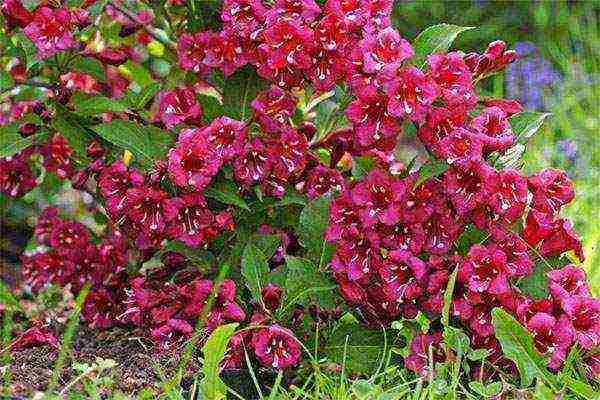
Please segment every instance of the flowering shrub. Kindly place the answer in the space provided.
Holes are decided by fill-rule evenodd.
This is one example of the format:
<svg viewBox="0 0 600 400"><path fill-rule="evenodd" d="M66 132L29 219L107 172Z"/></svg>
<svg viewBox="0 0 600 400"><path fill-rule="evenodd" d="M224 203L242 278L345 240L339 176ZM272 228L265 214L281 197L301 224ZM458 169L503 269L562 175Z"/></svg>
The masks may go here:
<svg viewBox="0 0 600 400"><path fill-rule="evenodd" d="M136 1L50 3L36 6L16 0L4 0L1 10L4 19L1 124L3 137L0 183L4 195L22 198L50 173L94 197L93 211L105 221L100 232L66 217L55 206L43 210L34 229L38 250L22 257L26 285L36 292L52 282L78 292L87 284L90 288L81 313L91 327L129 326L140 329L163 350L173 349L191 337L197 324L206 335L226 323L244 323L248 327L232 335L223 369L245 369L247 348L259 364L281 370L300 365L300 339L310 338L306 324L333 321L345 312L363 324L365 331L403 321L428 320L427 329L410 330L404 355L406 368L427 377L431 362L440 363L456 351L444 344L452 326L463 328L473 349L486 349L486 362L472 360L480 376L494 376L490 363L525 375L523 364L509 350L502 323L520 324L532 339L532 355L548 354L550 370L560 371L571 349L580 348L590 376L599 374L600 301L590 295L584 271L575 264L584 259L580 238L559 212L574 199L574 187L563 171L549 169L527 177L519 171L521 154L547 115L524 111L518 101L486 97L480 90L486 79L515 60L516 53L498 40L481 53L447 52L454 38L465 28L444 24L427 29L410 44L390 23L392 1L293 1L225 0L220 11L219 29L204 29L199 15L173 0L158 10ZM408 160L399 145L400 139L411 142L418 155ZM346 326L329 333L331 342ZM215 272L231 270L230 280Z"/></svg>

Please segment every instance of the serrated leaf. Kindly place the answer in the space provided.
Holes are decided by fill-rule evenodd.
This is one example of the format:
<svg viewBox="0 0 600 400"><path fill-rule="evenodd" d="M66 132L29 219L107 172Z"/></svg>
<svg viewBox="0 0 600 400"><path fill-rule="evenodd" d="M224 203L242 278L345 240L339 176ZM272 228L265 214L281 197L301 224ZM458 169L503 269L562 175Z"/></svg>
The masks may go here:
<svg viewBox="0 0 600 400"><path fill-rule="evenodd" d="M382 331L370 329L357 324L341 324L335 328L323 347L324 352L333 363L344 364L347 371L359 373L371 373L375 371L382 357L384 357L384 337Z"/></svg>
<svg viewBox="0 0 600 400"><path fill-rule="evenodd" d="M244 249L241 264L241 272L246 284L255 300L261 300L261 292L269 272L267 260L263 252L256 246L252 243L248 243Z"/></svg>
<svg viewBox="0 0 600 400"><path fill-rule="evenodd" d="M219 365L224 357L227 350L227 346L239 323L234 323L220 326L211 334L202 348L204 359L202 369L204 377L202 381L203 394L209 399L217 400L226 399L227 387L224 382L220 379L219 374L220 370Z"/></svg>
<svg viewBox="0 0 600 400"><path fill-rule="evenodd" d="M460 33L475 28L473 27L465 27L448 24L439 24L428 28L421 32L413 42L414 56L412 62L420 68L424 66L427 55L442 52L446 52Z"/></svg>
<svg viewBox="0 0 600 400"><path fill-rule="evenodd" d="M522 112L510 118L510 124L518 142L525 142L534 135L535 135L542 125L545 119L553 114L550 113L526 112Z"/></svg>
<svg viewBox="0 0 600 400"><path fill-rule="evenodd" d="M173 136L167 132L158 128L151 126L143 126L133 122L121 120L113 120L113 121L92 127L93 130L106 140L119 147L130 151L145 169L152 166L156 160L164 158L173 141Z"/></svg>
<svg viewBox="0 0 600 400"><path fill-rule="evenodd" d="M448 170L449 166L446 162L439 160L431 156L428 161L420 167L419 172L418 170L419 175L414 184L413 188L419 187L422 183L431 178L437 177L443 173Z"/></svg>
<svg viewBox="0 0 600 400"><path fill-rule="evenodd" d="M74 103L75 109L75 113L84 116L92 116L106 112L122 112L127 110L127 106L118 100L96 95Z"/></svg>
<svg viewBox="0 0 600 400"><path fill-rule="evenodd" d="M329 222L329 215L330 199L326 197L322 197L308 203L301 212L296 232L299 238L299 242L306 250L307 258L315 262L319 268L326 265L333 250L333 246L326 242L324 234Z"/></svg>
<svg viewBox="0 0 600 400"><path fill-rule="evenodd" d="M243 209L247 211L251 211L248 205L242 197L238 193L237 187L233 183L228 181L224 181L209 187L205 189L204 194L207 197L211 198L220 202L226 204L234 205Z"/></svg>
<svg viewBox="0 0 600 400"><path fill-rule="evenodd" d="M501 308L494 308L492 311L493 324L495 328L495 334L502 347L503 352L505 356L515 362L519 371L522 385L525 387L531 386L536 378L544 379L548 383L554 384L554 378L546 369L546 363L543 357L535 348L533 338L530 332L525 329L516 319Z"/></svg>
<svg viewBox="0 0 600 400"><path fill-rule="evenodd" d="M57 105L57 114L52 121L52 127L66 138L73 149L76 160L81 163L87 163L89 160L86 149L87 145L87 140L91 138L88 132L80 123L75 116L71 115L64 107Z"/></svg>
<svg viewBox="0 0 600 400"><path fill-rule="evenodd" d="M141 89L139 93L128 92L127 97L132 107L136 110L140 110L144 109L149 101L153 99L161 88L160 84L154 82L145 86Z"/></svg>

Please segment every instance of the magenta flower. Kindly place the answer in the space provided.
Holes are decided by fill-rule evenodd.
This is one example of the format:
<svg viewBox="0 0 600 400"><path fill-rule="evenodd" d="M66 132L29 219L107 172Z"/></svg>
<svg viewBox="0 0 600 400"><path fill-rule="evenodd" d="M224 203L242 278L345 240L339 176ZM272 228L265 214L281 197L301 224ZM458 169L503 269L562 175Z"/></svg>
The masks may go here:
<svg viewBox="0 0 600 400"><path fill-rule="evenodd" d="M70 30L72 23L72 17L69 11L61 8L57 9L52 9L46 6L37 8L33 15L32 21L24 28L23 32L29 39L33 41L38 50L38 56L41 58L47 58L59 52L75 47L76 43Z"/></svg>
<svg viewBox="0 0 600 400"><path fill-rule="evenodd" d="M253 117L258 122L268 135L272 135L288 129L291 125L290 120L296 108L296 100L287 92L273 85L269 90L261 92L251 103L254 113Z"/></svg>
<svg viewBox="0 0 600 400"><path fill-rule="evenodd" d="M479 135L465 128L459 127L440 140L439 145L439 151L441 156L445 159L448 164L455 164L464 168L468 167L472 164L478 164L482 162L482 157L483 145L482 140Z"/></svg>
<svg viewBox="0 0 600 400"><path fill-rule="evenodd" d="M77 263L84 254L87 246L90 241L90 236L89 232L85 226L75 221L61 221L54 224L49 237L49 243L59 255Z"/></svg>
<svg viewBox="0 0 600 400"><path fill-rule="evenodd" d="M397 76L393 78L393 80L386 84L386 92L390 99L387 107L388 113L392 116L402 118L407 118L413 121L423 121L428 108L439 95L439 87L431 78L415 67L406 67L399 71Z"/></svg>
<svg viewBox="0 0 600 400"><path fill-rule="evenodd" d="M177 185L183 188L193 188L197 190L203 190L218 172L223 162L222 158L217 152L214 145L203 135L202 131L194 129L189 129L182 132L176 146L169 151L168 158L168 171L173 182Z"/></svg>
<svg viewBox="0 0 600 400"><path fill-rule="evenodd" d="M214 150L223 161L227 162L242 154L246 138L246 127L245 123L224 116L215 119L207 126L200 131L199 135L204 136L209 143L214 147Z"/></svg>
<svg viewBox="0 0 600 400"><path fill-rule="evenodd" d="M233 30L222 30L219 34L209 34L208 37L203 63L209 67L220 68L226 76L230 75L237 69L244 66L247 62L246 54L242 49L243 45Z"/></svg>
<svg viewBox="0 0 600 400"><path fill-rule="evenodd" d="M462 107L466 109L472 109L475 105L477 101L476 95L473 88L472 76L460 53L456 52L452 52L447 54L439 53L429 55L427 59L429 69L428 73L435 82L441 88L441 95L449 107Z"/></svg>
<svg viewBox="0 0 600 400"><path fill-rule="evenodd" d="M572 296L591 296L587 282L587 277L584 270L573 265L569 264L560 269L550 271L547 273L549 289L554 299L561 302L566 298Z"/></svg>
<svg viewBox="0 0 600 400"><path fill-rule="evenodd" d="M0 10L4 17L9 30L15 27L25 28L28 24L32 21L33 17L32 13L27 10L23 5L21 0L5 0L0 7Z"/></svg>
<svg viewBox="0 0 600 400"><path fill-rule="evenodd" d="M399 221L400 217L400 202L407 190L406 183L402 181L395 179L376 169L372 171L360 182L352 189L352 199L358 209L358 213L364 226L369 227L379 222L388 225L392 225Z"/></svg>
<svg viewBox="0 0 600 400"><path fill-rule="evenodd" d="M266 309L274 313L280 305L281 297L283 290L280 286L272 283L267 283L263 288L261 292L261 297Z"/></svg>
<svg viewBox="0 0 600 400"><path fill-rule="evenodd" d="M311 65L311 55L314 44L314 38L313 31L299 21L294 19L277 19L265 28L261 33L262 42L259 46L259 50L266 56L265 64L259 67L258 72L263 74L263 76L269 77L270 73L264 73L269 70L275 71L287 68L308 69Z"/></svg>
<svg viewBox="0 0 600 400"><path fill-rule="evenodd" d="M221 10L221 19L226 26L235 30L241 35L245 36L249 36L261 26L265 19L267 8L263 5L261 0L225 0L225 1Z"/></svg>
<svg viewBox="0 0 600 400"><path fill-rule="evenodd" d="M491 174L491 169L487 163L478 163L472 164L469 168L465 169L458 167L451 167L443 176L444 188L458 214L465 217L486 199L483 193L483 188L486 177Z"/></svg>
<svg viewBox="0 0 600 400"><path fill-rule="evenodd" d="M585 296L572 296L565 298L562 302L562 307L575 333L575 338L585 351L600 345L600 299L592 298Z"/></svg>
<svg viewBox="0 0 600 400"><path fill-rule="evenodd" d="M568 351L573 341L574 332L565 316L558 320L550 314L540 312L532 316L527 323L527 327L532 333L535 345L538 350L543 353L550 353L549 368L556 370L560 368L564 362Z"/></svg>
<svg viewBox="0 0 600 400"><path fill-rule="evenodd" d="M388 76L392 76L405 60L411 57L414 53L410 43L401 37L399 33L392 26L374 33L366 33L364 37L358 44L362 57L363 71L368 74L381 73Z"/></svg>
<svg viewBox="0 0 600 400"><path fill-rule="evenodd" d="M528 201L529 192L527 186L527 180L517 171L512 169L509 169L498 172L489 170L484 182L482 194L486 201L496 215L502 218L502 220L511 224L517 221L523 214Z"/></svg>
<svg viewBox="0 0 600 400"><path fill-rule="evenodd" d="M494 294L502 294L509 291L509 272L507 269L507 258L505 253L498 249L481 245L473 245L470 250L467 260L461 267L459 274L459 278L461 282L465 282L470 290L474 292L488 292Z"/></svg>
<svg viewBox="0 0 600 400"><path fill-rule="evenodd" d="M204 62L206 57L210 33L204 32L199 32L194 34L190 34L184 33L179 37L177 45L177 52L180 68L191 71L205 75L204 74L208 73L209 67Z"/></svg>
<svg viewBox="0 0 600 400"><path fill-rule="evenodd" d="M73 152L72 148L67 140L60 134L56 133L49 142L44 145L40 150L40 154L43 156L44 160L43 164L45 169L56 173L59 178L64 179L71 176L75 172L70 158Z"/></svg>
<svg viewBox="0 0 600 400"><path fill-rule="evenodd" d="M319 164L315 167L309 170L305 189L309 198L314 199L319 197L333 190L335 192L340 192L345 188L346 184L340 172L334 169L329 168Z"/></svg>
<svg viewBox="0 0 600 400"><path fill-rule="evenodd" d="M162 121L169 130L175 125L183 123L197 124L202 115L202 109L195 96L195 92L191 89L187 88L176 88L171 91L161 92L158 96L159 109L155 119Z"/></svg>
<svg viewBox="0 0 600 400"><path fill-rule="evenodd" d="M131 188L143 185L144 181L144 177L135 169L126 166L120 159L108 167L103 168L97 180L99 189L101 193L107 201L107 210L111 216L116 217L122 215L125 209L125 199L127 190Z"/></svg>
<svg viewBox="0 0 600 400"><path fill-rule="evenodd" d="M313 22L321 12L320 7L316 4L314 0L276 0L271 8L265 15L267 24L272 23L278 19L284 18L297 20L300 19L307 23Z"/></svg>
<svg viewBox="0 0 600 400"><path fill-rule="evenodd" d="M197 247L207 243L223 230L227 228L233 228L229 224L231 221L231 216L225 212L217 216L210 211L203 196L197 193L182 194L180 198L173 199L178 210L177 214L169 223L167 229L169 236L182 242L191 247Z"/></svg>
<svg viewBox="0 0 600 400"><path fill-rule="evenodd" d="M416 335L410 344L410 354L406 357L405 362L406 367L414 372L426 377L429 372L425 367L433 368L434 366L430 365L430 353L433 354L433 362L440 362L444 360L444 356L441 345L442 337L441 332L438 331L430 335L424 334L420 334Z"/></svg>
<svg viewBox="0 0 600 400"><path fill-rule="evenodd" d="M257 183L263 182L271 172L274 160L267 154L267 148L260 139L256 138L246 144L242 156L235 159L233 165L235 178L247 188Z"/></svg>
<svg viewBox="0 0 600 400"><path fill-rule="evenodd" d="M298 341L290 330L281 327L277 325L271 325L254 333L252 339L252 347L257 358L262 365L272 367L276 369L285 369L294 365L299 361L301 353L300 347Z"/></svg>
<svg viewBox="0 0 600 400"><path fill-rule="evenodd" d="M381 278L384 283L383 290L389 300L394 302L403 303L407 301L412 301L418 298L422 293L425 282L427 270L427 264L413 256L409 252L402 250L396 250L389 253L389 259L384 261L378 271Z"/></svg>
<svg viewBox="0 0 600 400"><path fill-rule="evenodd" d="M462 125L463 125L466 119L466 112L459 107L448 108L442 107L430 106L427 113L424 123L420 127L418 131L418 136L422 143L436 155L440 156L441 152L439 148L439 143L442 139Z"/></svg>
<svg viewBox="0 0 600 400"><path fill-rule="evenodd" d="M510 125L503 110L497 107L490 107L484 109L482 113L476 117L471 122L471 127L481 134L481 137L484 144L484 152L489 153L495 151L503 152L514 145L516 139L513 133Z"/></svg>
<svg viewBox="0 0 600 400"><path fill-rule="evenodd" d="M308 144L305 136L299 134L293 130L288 130L281 134L280 139L269 145L269 156L272 160L272 174L275 179L281 181L286 181L291 177L300 174L305 168L307 161Z"/></svg>
<svg viewBox="0 0 600 400"><path fill-rule="evenodd" d="M381 94L367 94L364 96L360 96L350 103L346 111L346 115L354 127L356 135L361 146L372 146L379 142L391 143L391 146L385 146L382 150L387 150L394 149L396 137L401 131L401 126L397 120L388 113L388 97Z"/></svg>
<svg viewBox="0 0 600 400"><path fill-rule="evenodd" d="M571 202L575 196L575 194L572 183L564 172L556 169L546 169L529 178L529 187L533 195L532 207L541 212L556 214L560 211L561 207Z"/></svg>
<svg viewBox="0 0 600 400"><path fill-rule="evenodd" d="M24 150L20 154L5 158L0 158L0 192L8 196L17 198L22 196L37 186L37 179L28 163L28 160L30 153Z"/></svg>
<svg viewBox="0 0 600 400"><path fill-rule="evenodd" d="M330 264L331 268L335 271L341 273L345 273L347 277L350 281L363 281L377 271L382 262L381 256L377 253L379 249L368 240L360 236L352 239L339 242L333 259Z"/></svg>

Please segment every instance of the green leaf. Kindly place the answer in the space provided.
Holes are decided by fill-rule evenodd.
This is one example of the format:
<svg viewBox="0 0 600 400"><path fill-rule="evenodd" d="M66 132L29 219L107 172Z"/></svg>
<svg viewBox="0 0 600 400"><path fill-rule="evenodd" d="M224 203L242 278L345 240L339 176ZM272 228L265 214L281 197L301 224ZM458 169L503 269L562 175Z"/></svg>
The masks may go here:
<svg viewBox="0 0 600 400"><path fill-rule="evenodd" d="M480 395L486 398L494 396L499 394L502 389L502 382L495 382L485 385L480 382L476 381L469 382L469 387L474 391Z"/></svg>
<svg viewBox="0 0 600 400"><path fill-rule="evenodd" d="M25 138L20 135L18 131L18 123L0 126L0 157L3 158L11 156L18 153L29 146L33 144L38 135L33 135Z"/></svg>
<svg viewBox="0 0 600 400"><path fill-rule="evenodd" d="M105 82L106 78L103 66L101 62L96 59L82 56L76 56L69 64L69 68L76 71L89 74L96 79L101 82Z"/></svg>
<svg viewBox="0 0 600 400"><path fill-rule="evenodd" d="M502 347L505 356L515 362L520 374L522 385L525 387L531 386L535 378L543 379L554 387L555 380L553 376L547 372L545 359L535 349L533 339L531 335L516 319L501 308L494 308L492 311L492 316L496 337L499 341Z"/></svg>
<svg viewBox="0 0 600 400"><path fill-rule="evenodd" d="M84 116L92 116L106 112L122 112L127 110L126 106L118 100L96 95L74 103L75 109L75 113Z"/></svg>
<svg viewBox="0 0 600 400"><path fill-rule="evenodd" d="M91 138L87 130L80 123L75 116L71 114L62 106L57 105L57 114L52 121L52 127L66 138L73 149L76 160L81 163L87 163L89 160L86 149L87 147L87 140Z"/></svg>
<svg viewBox="0 0 600 400"><path fill-rule="evenodd" d="M375 164L374 159L370 156L363 156L361 157L354 157L351 171L352 175L355 179L359 180L363 178L374 168Z"/></svg>
<svg viewBox="0 0 600 400"><path fill-rule="evenodd" d="M224 80L222 85L223 99L223 109L226 115L236 119L243 120L249 118L252 113L250 105L251 101L256 97L259 91L263 90L266 86L265 81L259 77L253 69L247 66L237 71L232 75Z"/></svg>
<svg viewBox="0 0 600 400"><path fill-rule="evenodd" d="M467 358L472 361L479 361L483 360L489 356L491 352L487 349L483 348L482 349L472 350L468 353Z"/></svg>
<svg viewBox="0 0 600 400"><path fill-rule="evenodd" d="M447 286L444 293L444 302L442 312L442 317L441 321L444 326L449 326L450 311L454 290L458 269L458 265L451 274L448 281Z"/></svg>
<svg viewBox="0 0 600 400"><path fill-rule="evenodd" d="M341 324L334 329L323 348L324 352L333 363L344 364L347 371L359 373L371 373L375 371L383 355L384 337L382 331L369 329L357 324Z"/></svg>
<svg viewBox="0 0 600 400"><path fill-rule="evenodd" d="M261 250L267 260L271 258L275 253L280 243L280 239L279 235L273 234L269 234L265 235L257 235L252 239L252 243Z"/></svg>
<svg viewBox="0 0 600 400"><path fill-rule="evenodd" d="M335 292L336 287L326 274L321 273L311 261L306 259L290 256L286 256L285 278L283 286L284 292L280 314L284 318L295 304L307 305L312 302L329 309L335 307Z"/></svg>
<svg viewBox="0 0 600 400"><path fill-rule="evenodd" d="M425 64L427 55L442 52L446 52L460 33L475 28L473 27L465 27L448 24L439 24L426 29L417 36L413 43L413 48L415 53L412 62L420 68L422 68Z"/></svg>
<svg viewBox="0 0 600 400"><path fill-rule="evenodd" d="M216 200L224 204L229 204L234 205L243 209L247 211L251 211L248 205L240 195L239 195L237 187L230 181L221 181L223 182L218 182L211 186L205 189L204 194L205 196Z"/></svg>
<svg viewBox="0 0 600 400"><path fill-rule="evenodd" d="M145 86L137 93L132 91L128 91L126 95L126 99L133 109L137 110L141 110L145 108L148 102L153 99L161 87L159 83L155 82Z"/></svg>
<svg viewBox="0 0 600 400"><path fill-rule="evenodd" d="M227 350L227 346L239 323L233 323L231 324L219 326L208 338L202 349L204 360L202 367L204 377L202 381L203 394L208 399L217 400L226 399L227 387L223 381L219 378L219 365L224 357Z"/></svg>
<svg viewBox="0 0 600 400"><path fill-rule="evenodd" d="M446 326L443 331L443 336L444 342L449 348L453 349L456 353L458 358L462 358L469 352L470 348L470 341L468 336L461 330L450 326Z"/></svg>
<svg viewBox="0 0 600 400"><path fill-rule="evenodd" d="M7 72L3 70L0 70L0 91L4 91L10 88L14 85L14 80L11 75Z"/></svg>
<svg viewBox="0 0 600 400"><path fill-rule="evenodd" d="M242 257L241 268L241 272L246 284L255 300L261 300L261 292L266 280L269 270L266 257L258 247L251 243L249 243L245 248Z"/></svg>
<svg viewBox="0 0 600 400"><path fill-rule="evenodd" d="M417 179L414 184L413 188L419 187L422 183L431 178L437 177L449 169L449 165L444 161L439 160L431 156L426 163L422 165L418 171L419 175Z"/></svg>
<svg viewBox="0 0 600 400"><path fill-rule="evenodd" d="M21 311L21 307L18 301L11 291L7 284L0 280L0 303L6 306L7 309L14 312Z"/></svg>
<svg viewBox="0 0 600 400"><path fill-rule="evenodd" d="M539 300L548 296L548 278L546 274L549 270L547 266L544 262L536 262L534 270L530 275L524 277L518 281L517 285L521 290L525 294L532 296L534 299Z"/></svg>
<svg viewBox="0 0 600 400"><path fill-rule="evenodd" d="M494 165L498 169L520 169L523 163L522 158L526 148L522 143L517 143L516 145L506 150L505 154L499 156Z"/></svg>
<svg viewBox="0 0 600 400"><path fill-rule="evenodd" d="M509 119L513 132L520 143L527 142L527 139L531 138L540 128L546 118L552 115L551 113L523 112L515 115Z"/></svg>
<svg viewBox="0 0 600 400"><path fill-rule="evenodd" d="M128 61L120 66L119 65L119 70L132 78L134 82L138 84L142 88L155 82L152 77L149 71L143 66L128 59Z"/></svg>
<svg viewBox="0 0 600 400"><path fill-rule="evenodd" d="M306 256L317 264L319 268L326 265L333 250L333 246L326 242L324 234L329 222L329 215L330 199L327 197L321 197L308 203L301 212L296 232L299 238L299 242L306 250Z"/></svg>
<svg viewBox="0 0 600 400"><path fill-rule="evenodd" d="M121 148L128 150L134 155L144 168L151 168L155 160L164 158L173 141L173 136L167 132L153 126L145 126L132 122L117 119L107 123L96 125L92 129L109 142Z"/></svg>
<svg viewBox="0 0 600 400"><path fill-rule="evenodd" d="M565 382L569 390L585 399L600 400L600 393L591 386L583 381L574 379L569 376L565 376L560 379Z"/></svg>

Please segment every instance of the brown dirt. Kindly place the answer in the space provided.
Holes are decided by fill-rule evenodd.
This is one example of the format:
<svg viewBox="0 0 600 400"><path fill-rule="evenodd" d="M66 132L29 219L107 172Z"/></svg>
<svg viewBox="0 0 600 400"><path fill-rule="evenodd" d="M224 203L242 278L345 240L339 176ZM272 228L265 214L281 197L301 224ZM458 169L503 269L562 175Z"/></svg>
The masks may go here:
<svg viewBox="0 0 600 400"><path fill-rule="evenodd" d="M135 393L145 388L149 388L155 392L159 392L160 379L154 367L158 365L162 374L168 378L176 369L180 355L179 351L159 354L154 352L151 344L144 340L131 336L131 333L118 330L96 332L83 326L79 328L73 343L71 355L68 359L59 381L59 389L77 377L80 373L71 369L71 362L92 364L97 357L114 360L117 366L107 373L113 375L113 388L125 393ZM45 345L24 349L16 350L11 353L11 362L10 367L12 379L10 384L12 395L29 395L37 391L44 391L49 383L51 378L58 351L50 346ZM187 369L188 377L194 375L198 368L197 362L192 361L192 365Z"/></svg>

